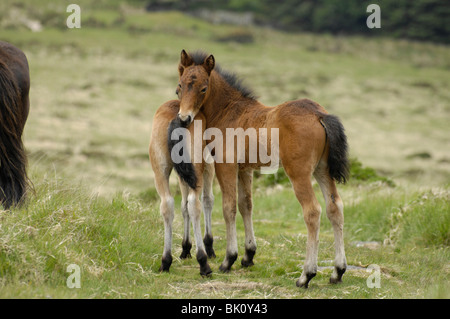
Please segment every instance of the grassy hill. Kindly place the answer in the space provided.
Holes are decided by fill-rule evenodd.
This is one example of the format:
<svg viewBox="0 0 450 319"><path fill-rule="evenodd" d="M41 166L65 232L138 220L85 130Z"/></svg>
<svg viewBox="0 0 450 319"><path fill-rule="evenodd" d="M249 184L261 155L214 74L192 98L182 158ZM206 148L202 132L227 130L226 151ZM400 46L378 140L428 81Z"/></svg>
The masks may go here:
<svg viewBox="0 0 450 319"><path fill-rule="evenodd" d="M450 49L444 46L416 42L276 32L269 29L212 24L175 12L151 13L116 2L99 1L96 5L81 1L82 15L81 29L67 29L65 6L48 1L36 3L4 1L2 5L0 39L13 43L24 50L29 60L32 80L30 116L25 131L24 141L30 156L30 170L35 190L22 208L0 212L0 297L173 298L197 297L292 298L398 298L449 297L449 199L450 161L448 120L450 111ZM345 206L345 234L348 263L353 266L344 277L344 284L336 286L327 285L334 251L331 226L324 213L321 220L320 271L308 290L299 290L294 283L300 275L305 255L306 231L298 204L289 185L281 176L256 179L254 189L254 221L258 247L254 268L244 269L237 263L230 274L222 274L217 270L225 254L225 229L221 212L221 194L216 184L213 223L217 258L210 263L214 273L212 279L200 278L195 260L182 261L177 258L181 251L182 217L176 213L174 232L174 262L170 274L160 274L158 270L162 251L163 227L147 154L153 115L159 105L175 96L179 53L183 48L188 50L203 49L214 54L223 68L237 72L267 106L302 97L313 99L341 118L347 130L352 157L360 175L354 174L349 185L339 187ZM366 267L371 264L381 265L381 289L368 289ZM82 289L69 289L66 285L70 263L81 267ZM31 33L23 24L8 22L11 14L41 22L43 30ZM238 221L239 251L243 256L243 225ZM179 203L179 194L174 182L173 189ZM363 178L368 173L376 179Z"/></svg>

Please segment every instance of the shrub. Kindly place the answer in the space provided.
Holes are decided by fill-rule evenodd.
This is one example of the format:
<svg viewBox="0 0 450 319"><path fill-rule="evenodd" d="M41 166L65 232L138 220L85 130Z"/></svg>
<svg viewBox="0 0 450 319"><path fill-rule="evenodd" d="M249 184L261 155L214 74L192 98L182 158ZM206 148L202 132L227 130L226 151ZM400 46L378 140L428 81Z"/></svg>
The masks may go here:
<svg viewBox="0 0 450 319"><path fill-rule="evenodd" d="M349 181L353 183L361 183L365 182L369 183L376 182L381 182L386 184L391 187L395 187L395 183L390 179L379 175L376 170L370 167L364 167L362 163L356 158L352 158L350 161L350 176ZM275 174L263 175L256 171L255 172L255 178L262 179L263 186L273 186L279 184L283 185L291 183L283 168L279 168Z"/></svg>
<svg viewBox="0 0 450 319"><path fill-rule="evenodd" d="M450 213L448 209L448 202L450 198L450 194L447 190L435 189L418 196L413 200L397 208L392 214L390 218L390 226L391 230L388 237L390 242L402 246L414 245L429 246L450 246Z"/></svg>
<svg viewBox="0 0 450 319"><path fill-rule="evenodd" d="M376 171L376 170L370 167L363 167L362 163L357 159L353 157L350 161L350 181L355 182L375 182L380 181L387 184L388 186L393 187L395 186L395 183L387 177L380 176Z"/></svg>

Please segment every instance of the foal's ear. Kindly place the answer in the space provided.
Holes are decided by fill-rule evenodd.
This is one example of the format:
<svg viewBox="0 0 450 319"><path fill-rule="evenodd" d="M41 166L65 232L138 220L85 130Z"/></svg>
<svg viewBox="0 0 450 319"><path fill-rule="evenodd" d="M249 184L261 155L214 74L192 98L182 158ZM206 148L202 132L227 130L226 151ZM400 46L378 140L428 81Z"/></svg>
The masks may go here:
<svg viewBox="0 0 450 319"><path fill-rule="evenodd" d="M187 52L183 49L181 52L181 54L180 63L178 67L180 77L183 73L185 68L193 64L194 62L193 60Z"/></svg>
<svg viewBox="0 0 450 319"><path fill-rule="evenodd" d="M180 63L183 67L187 67L193 64L194 62L193 60L187 52L183 49L181 53L181 56Z"/></svg>
<svg viewBox="0 0 450 319"><path fill-rule="evenodd" d="M208 74L212 73L211 72L214 68L215 64L215 60L213 55L210 55L210 56L206 58L203 64L204 67Z"/></svg>

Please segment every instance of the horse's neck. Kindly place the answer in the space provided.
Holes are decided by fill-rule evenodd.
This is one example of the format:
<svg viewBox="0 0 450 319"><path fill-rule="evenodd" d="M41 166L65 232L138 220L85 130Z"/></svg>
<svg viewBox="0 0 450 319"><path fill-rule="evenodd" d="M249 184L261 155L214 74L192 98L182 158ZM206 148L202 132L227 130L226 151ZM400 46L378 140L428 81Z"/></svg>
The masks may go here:
<svg viewBox="0 0 450 319"><path fill-rule="evenodd" d="M232 87L219 75L213 73L210 82L212 84L211 93L203 108L203 112L206 118L208 128L209 127L217 127L219 123L223 124L226 123L227 127L242 127L242 119L246 117L245 114L259 108L264 109L265 107L257 101L243 97L242 94Z"/></svg>

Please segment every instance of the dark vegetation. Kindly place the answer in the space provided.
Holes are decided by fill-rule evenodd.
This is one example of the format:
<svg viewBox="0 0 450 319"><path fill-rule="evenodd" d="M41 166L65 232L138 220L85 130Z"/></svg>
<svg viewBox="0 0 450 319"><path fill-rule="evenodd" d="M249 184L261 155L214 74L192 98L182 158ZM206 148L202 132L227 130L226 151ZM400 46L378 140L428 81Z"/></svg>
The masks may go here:
<svg viewBox="0 0 450 319"><path fill-rule="evenodd" d="M350 170L349 183L356 185L364 183L368 183L379 182L383 183L390 187L395 187L395 183L390 179L378 173L375 169L371 167L365 166L356 158L352 158L350 161ZM280 168L277 173L273 174L265 175L260 174L259 171L255 171L255 178L261 182L265 186L274 186L278 184L285 185L289 184L290 181L283 168Z"/></svg>
<svg viewBox="0 0 450 319"><path fill-rule="evenodd" d="M135 0L131 2L137 5L146 4L147 10L153 11L160 10L171 10L194 11L202 9L217 10L228 10L238 12L252 12L254 16L254 22L261 25L269 25L281 29L291 31L304 31L337 34L362 34L366 36L383 36L436 42L450 44L450 2L440 0L379 0L375 1L369 0L288 0L281 1L273 0L222 0L218 1L196 0ZM366 19L372 12L366 13L367 6L372 3L380 5L381 11L381 29L369 29L366 24Z"/></svg>

